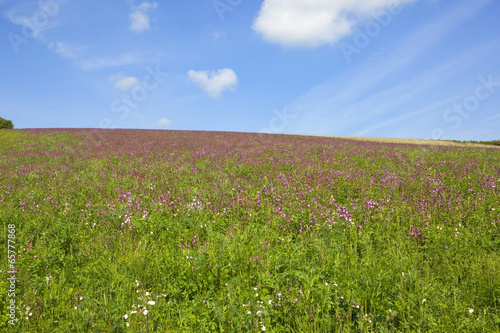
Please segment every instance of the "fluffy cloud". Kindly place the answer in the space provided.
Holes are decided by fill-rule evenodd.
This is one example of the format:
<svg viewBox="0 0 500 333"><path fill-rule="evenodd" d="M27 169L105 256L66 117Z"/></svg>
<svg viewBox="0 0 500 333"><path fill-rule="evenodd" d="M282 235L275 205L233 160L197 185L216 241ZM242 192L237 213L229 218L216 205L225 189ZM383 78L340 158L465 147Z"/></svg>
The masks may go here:
<svg viewBox="0 0 500 333"><path fill-rule="evenodd" d="M154 128L167 128L169 127L171 122L167 119L166 118L162 118L150 125Z"/></svg>
<svg viewBox="0 0 500 333"><path fill-rule="evenodd" d="M237 76L233 70L225 68L227 69L221 69L216 72L213 71L209 73L208 71L197 71L191 70L187 73L192 82L196 83L198 85L207 93L209 97L214 98L218 98L223 91L228 90L233 90L236 85L238 80Z"/></svg>
<svg viewBox="0 0 500 333"><path fill-rule="evenodd" d="M119 89L123 91L128 91L132 89L136 86L140 84L140 80L135 77L129 76L124 76L120 74L116 74L118 75L111 76L109 79L110 81L116 83L114 84L115 88Z"/></svg>
<svg viewBox="0 0 500 333"><path fill-rule="evenodd" d="M402 5L418 0L288 0L264 0L259 13L253 24L252 28L268 41L290 47L315 47L326 44L332 44L346 36L352 34L358 24L368 18L375 18L381 15L386 10L397 11Z"/></svg>
<svg viewBox="0 0 500 333"><path fill-rule="evenodd" d="M158 6L156 2L151 3L147 2L144 2L138 6L136 6L131 8L132 12L129 15L131 22L129 29L135 32L141 32L150 29L150 19L148 13L149 9L154 9Z"/></svg>

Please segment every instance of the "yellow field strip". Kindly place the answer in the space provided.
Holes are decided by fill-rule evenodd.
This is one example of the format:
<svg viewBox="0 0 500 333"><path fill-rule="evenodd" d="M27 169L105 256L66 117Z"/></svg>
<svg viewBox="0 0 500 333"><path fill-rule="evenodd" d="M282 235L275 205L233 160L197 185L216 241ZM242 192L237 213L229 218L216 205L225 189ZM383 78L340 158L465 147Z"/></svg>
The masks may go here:
<svg viewBox="0 0 500 333"><path fill-rule="evenodd" d="M480 144L470 143L458 143L450 141L437 140L415 139L390 138L374 137L366 137L344 136L333 136L311 135L304 135L306 136L325 137L345 139L374 142L391 143L415 144L420 145L432 145L445 146L468 147L476 147L493 148L500 149L500 146Z"/></svg>

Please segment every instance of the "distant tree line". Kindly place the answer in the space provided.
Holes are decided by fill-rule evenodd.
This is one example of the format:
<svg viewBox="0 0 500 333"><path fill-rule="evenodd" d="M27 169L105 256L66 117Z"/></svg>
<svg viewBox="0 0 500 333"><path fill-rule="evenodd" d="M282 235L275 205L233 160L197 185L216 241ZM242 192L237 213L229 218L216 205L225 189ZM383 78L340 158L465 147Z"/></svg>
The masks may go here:
<svg viewBox="0 0 500 333"><path fill-rule="evenodd" d="M468 143L479 144L492 145L496 145L500 146L500 140L484 141L475 141L471 140L467 141L454 140L450 140L450 141L458 143Z"/></svg>
<svg viewBox="0 0 500 333"><path fill-rule="evenodd" d="M11 120L7 120L3 118L0 117L0 129L13 129L14 127L14 126Z"/></svg>

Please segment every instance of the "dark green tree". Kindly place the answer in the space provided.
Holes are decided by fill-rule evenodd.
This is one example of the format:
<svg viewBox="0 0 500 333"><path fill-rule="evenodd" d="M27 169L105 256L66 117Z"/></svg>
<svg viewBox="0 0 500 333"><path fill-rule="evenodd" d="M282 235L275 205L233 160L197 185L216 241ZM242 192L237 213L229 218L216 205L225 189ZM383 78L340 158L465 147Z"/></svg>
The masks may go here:
<svg viewBox="0 0 500 333"><path fill-rule="evenodd" d="M3 118L0 117L0 129L13 129L14 127L14 126L11 120L7 120Z"/></svg>

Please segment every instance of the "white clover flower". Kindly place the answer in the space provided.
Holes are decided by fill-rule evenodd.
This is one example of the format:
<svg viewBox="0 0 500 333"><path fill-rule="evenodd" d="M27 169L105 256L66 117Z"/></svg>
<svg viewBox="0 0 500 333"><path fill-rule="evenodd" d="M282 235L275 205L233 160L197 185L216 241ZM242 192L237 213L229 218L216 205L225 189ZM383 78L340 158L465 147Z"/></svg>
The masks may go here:
<svg viewBox="0 0 500 333"><path fill-rule="evenodd" d="M273 303L272 302L272 299L268 301L269 304Z"/></svg>
<svg viewBox="0 0 500 333"><path fill-rule="evenodd" d="M146 292L145 295L148 296L149 296L149 292Z"/></svg>
<svg viewBox="0 0 500 333"><path fill-rule="evenodd" d="M83 297L80 297L80 300L83 300Z"/></svg>
<svg viewBox="0 0 500 333"><path fill-rule="evenodd" d="M469 310L470 315L471 314L475 311L471 308Z"/></svg>
<svg viewBox="0 0 500 333"><path fill-rule="evenodd" d="M148 304L151 305L155 305L155 301L149 301Z"/></svg>
<svg viewBox="0 0 500 333"><path fill-rule="evenodd" d="M26 311L29 311L31 309L28 305L28 307L26 307Z"/></svg>
<svg viewBox="0 0 500 333"><path fill-rule="evenodd" d="M134 314L138 312L134 310L135 311L131 311L131 314Z"/></svg>
<svg viewBox="0 0 500 333"><path fill-rule="evenodd" d="M422 303L426 302L426 299L423 299Z"/></svg>
<svg viewBox="0 0 500 333"><path fill-rule="evenodd" d="M328 286L328 284L329 283L325 282L325 286Z"/></svg>
<svg viewBox="0 0 500 333"><path fill-rule="evenodd" d="M148 310L146 308L143 312L144 315L147 315L148 314Z"/></svg>
<svg viewBox="0 0 500 333"><path fill-rule="evenodd" d="M126 325L128 328L130 324L127 322Z"/></svg>
<svg viewBox="0 0 500 333"><path fill-rule="evenodd" d="M29 316L32 316L32 313L30 311ZM75 308L76 308L76 307L75 306Z"/></svg>
<svg viewBox="0 0 500 333"><path fill-rule="evenodd" d="M250 315L251 315L251 311L248 311L247 314Z"/></svg>
<svg viewBox="0 0 500 333"><path fill-rule="evenodd" d="M262 328L262 331L266 331L266 327L264 325Z"/></svg>
<svg viewBox="0 0 500 333"><path fill-rule="evenodd" d="M128 315L126 313L124 316L125 321L127 318L128 320Z"/></svg>
<svg viewBox="0 0 500 333"><path fill-rule="evenodd" d="M256 312L256 315L260 317L262 314L262 313L260 310Z"/></svg>

